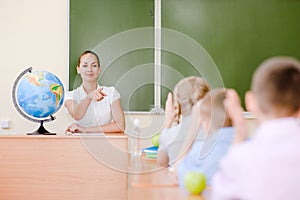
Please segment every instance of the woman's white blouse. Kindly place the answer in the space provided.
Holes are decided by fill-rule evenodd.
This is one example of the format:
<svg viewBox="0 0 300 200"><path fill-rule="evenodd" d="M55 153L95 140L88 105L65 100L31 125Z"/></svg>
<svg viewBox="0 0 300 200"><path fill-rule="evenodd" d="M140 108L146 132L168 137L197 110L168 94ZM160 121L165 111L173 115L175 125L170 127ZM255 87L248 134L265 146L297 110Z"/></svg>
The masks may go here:
<svg viewBox="0 0 300 200"><path fill-rule="evenodd" d="M119 92L113 87L98 86L98 89L103 87L103 92L108 95L100 101L96 101L92 100L85 115L84 116L81 120L75 121L80 125L86 127L103 125L112 122L112 118L111 105L114 101L120 98ZM76 89L72 91L66 92L65 97L65 101L71 99L75 101L76 103L80 103L87 95L83 88L82 84L81 86Z"/></svg>

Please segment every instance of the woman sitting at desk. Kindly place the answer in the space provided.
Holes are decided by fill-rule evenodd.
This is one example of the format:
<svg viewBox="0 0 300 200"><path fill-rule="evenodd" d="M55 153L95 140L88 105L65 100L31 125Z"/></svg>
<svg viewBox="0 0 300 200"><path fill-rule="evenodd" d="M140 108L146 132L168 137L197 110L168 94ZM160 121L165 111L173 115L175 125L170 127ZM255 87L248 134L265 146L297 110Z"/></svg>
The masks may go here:
<svg viewBox="0 0 300 200"><path fill-rule="evenodd" d="M72 91L67 92L65 96L65 105L69 113L76 121L67 128L66 132L77 133L79 132L84 133L109 133L124 132L125 124L124 114L120 102L120 95L114 87L99 86L97 82L98 76L101 70L100 65L99 58L96 53L89 51L85 51L80 56L78 60L77 69L78 74L80 74L82 79L82 83L80 87Z"/></svg>

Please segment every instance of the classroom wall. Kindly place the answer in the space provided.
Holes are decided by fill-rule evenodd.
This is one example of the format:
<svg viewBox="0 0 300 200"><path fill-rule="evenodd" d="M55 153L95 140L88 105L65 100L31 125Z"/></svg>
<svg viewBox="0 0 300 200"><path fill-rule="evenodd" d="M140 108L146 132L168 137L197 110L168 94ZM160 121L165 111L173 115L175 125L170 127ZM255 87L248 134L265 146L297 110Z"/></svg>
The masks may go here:
<svg viewBox="0 0 300 200"><path fill-rule="evenodd" d="M42 69L49 71L57 75L65 85L68 79L68 0L0 0L0 24L1 28L0 35L0 55L1 59L0 66L1 71L0 76L1 84L0 121L9 119L11 128L5 129L0 128L0 133L22 133L35 131L38 127L38 124L31 122L19 115L12 102L12 89L14 81L21 72L30 66L35 70ZM54 115L58 118L54 121L44 125L49 131L62 132L66 126L67 117L64 112L64 108Z"/></svg>

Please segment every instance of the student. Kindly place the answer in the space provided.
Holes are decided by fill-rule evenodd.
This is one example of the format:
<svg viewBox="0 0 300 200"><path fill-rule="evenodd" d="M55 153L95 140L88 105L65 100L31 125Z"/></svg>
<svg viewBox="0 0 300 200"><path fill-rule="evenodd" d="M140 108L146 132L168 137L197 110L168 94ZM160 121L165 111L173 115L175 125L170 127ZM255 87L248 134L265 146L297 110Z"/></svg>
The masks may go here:
<svg viewBox="0 0 300 200"><path fill-rule="evenodd" d="M300 182L300 125L298 120L300 107L300 64L297 60L287 57L275 57L267 60L260 65L254 74L252 82L251 91L246 94L246 105L249 110L254 113L260 124L251 140L234 145L220 163L219 171L215 175L213 179L211 195L212 199L249 199L254 200L269 199L276 200L287 199L291 200L296 199L300 199L300 192L299 188ZM228 99L225 105L230 108L229 113L236 122L237 127L244 120L240 118L241 107L239 103L239 99L235 91L231 91L228 96ZM243 133L239 139L242 141L244 137Z"/></svg>
<svg viewBox="0 0 300 200"><path fill-rule="evenodd" d="M224 102L226 90L221 88L219 89L215 89L206 94L203 100L200 100L200 104L195 107L196 111L200 114L193 116L199 117L201 126L203 127L207 134L207 138L195 140L191 148L187 154L182 160L178 162L176 169L179 185L183 187L184 181L184 177L187 171L195 171L204 173L206 177L207 185L210 185L212 176L216 171L218 167L218 163L220 159L224 156L231 145L233 139L234 131L232 126L231 121L227 115L225 109L223 102Z"/></svg>
<svg viewBox="0 0 300 200"><path fill-rule="evenodd" d="M66 131L71 133L80 132L84 133L101 132L107 133L112 132L123 132L125 128L124 114L120 102L120 95L114 87L107 87L98 85L97 81L99 73L101 71L99 59L96 53L89 51L85 51L79 56L77 67L77 71L80 75L82 79L82 85L74 90L66 93L65 98L65 105L69 113L77 121L68 127Z"/></svg>
<svg viewBox="0 0 300 200"><path fill-rule="evenodd" d="M160 136L159 143L158 155L157 162L162 166L172 165L180 155L179 149L181 149L182 143L185 139L186 133L189 128L191 119L191 115L192 107L196 104L199 99L203 98L205 94L209 91L209 87L207 83L202 78L193 76L182 79L178 82L175 87L173 92L174 96L170 92L167 98L165 111L166 115L163 129Z"/></svg>

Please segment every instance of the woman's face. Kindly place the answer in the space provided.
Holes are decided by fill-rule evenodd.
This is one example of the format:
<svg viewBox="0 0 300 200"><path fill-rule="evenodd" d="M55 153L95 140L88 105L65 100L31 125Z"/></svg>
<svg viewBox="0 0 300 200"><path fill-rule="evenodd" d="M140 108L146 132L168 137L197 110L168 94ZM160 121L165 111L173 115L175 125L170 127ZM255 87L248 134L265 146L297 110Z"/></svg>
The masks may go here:
<svg viewBox="0 0 300 200"><path fill-rule="evenodd" d="M97 61L97 58L92 54L88 53L88 54L83 55L80 60L80 64L81 65L77 66L77 72L80 73L83 80L84 81L97 81L98 75L100 72L100 67Z"/></svg>

